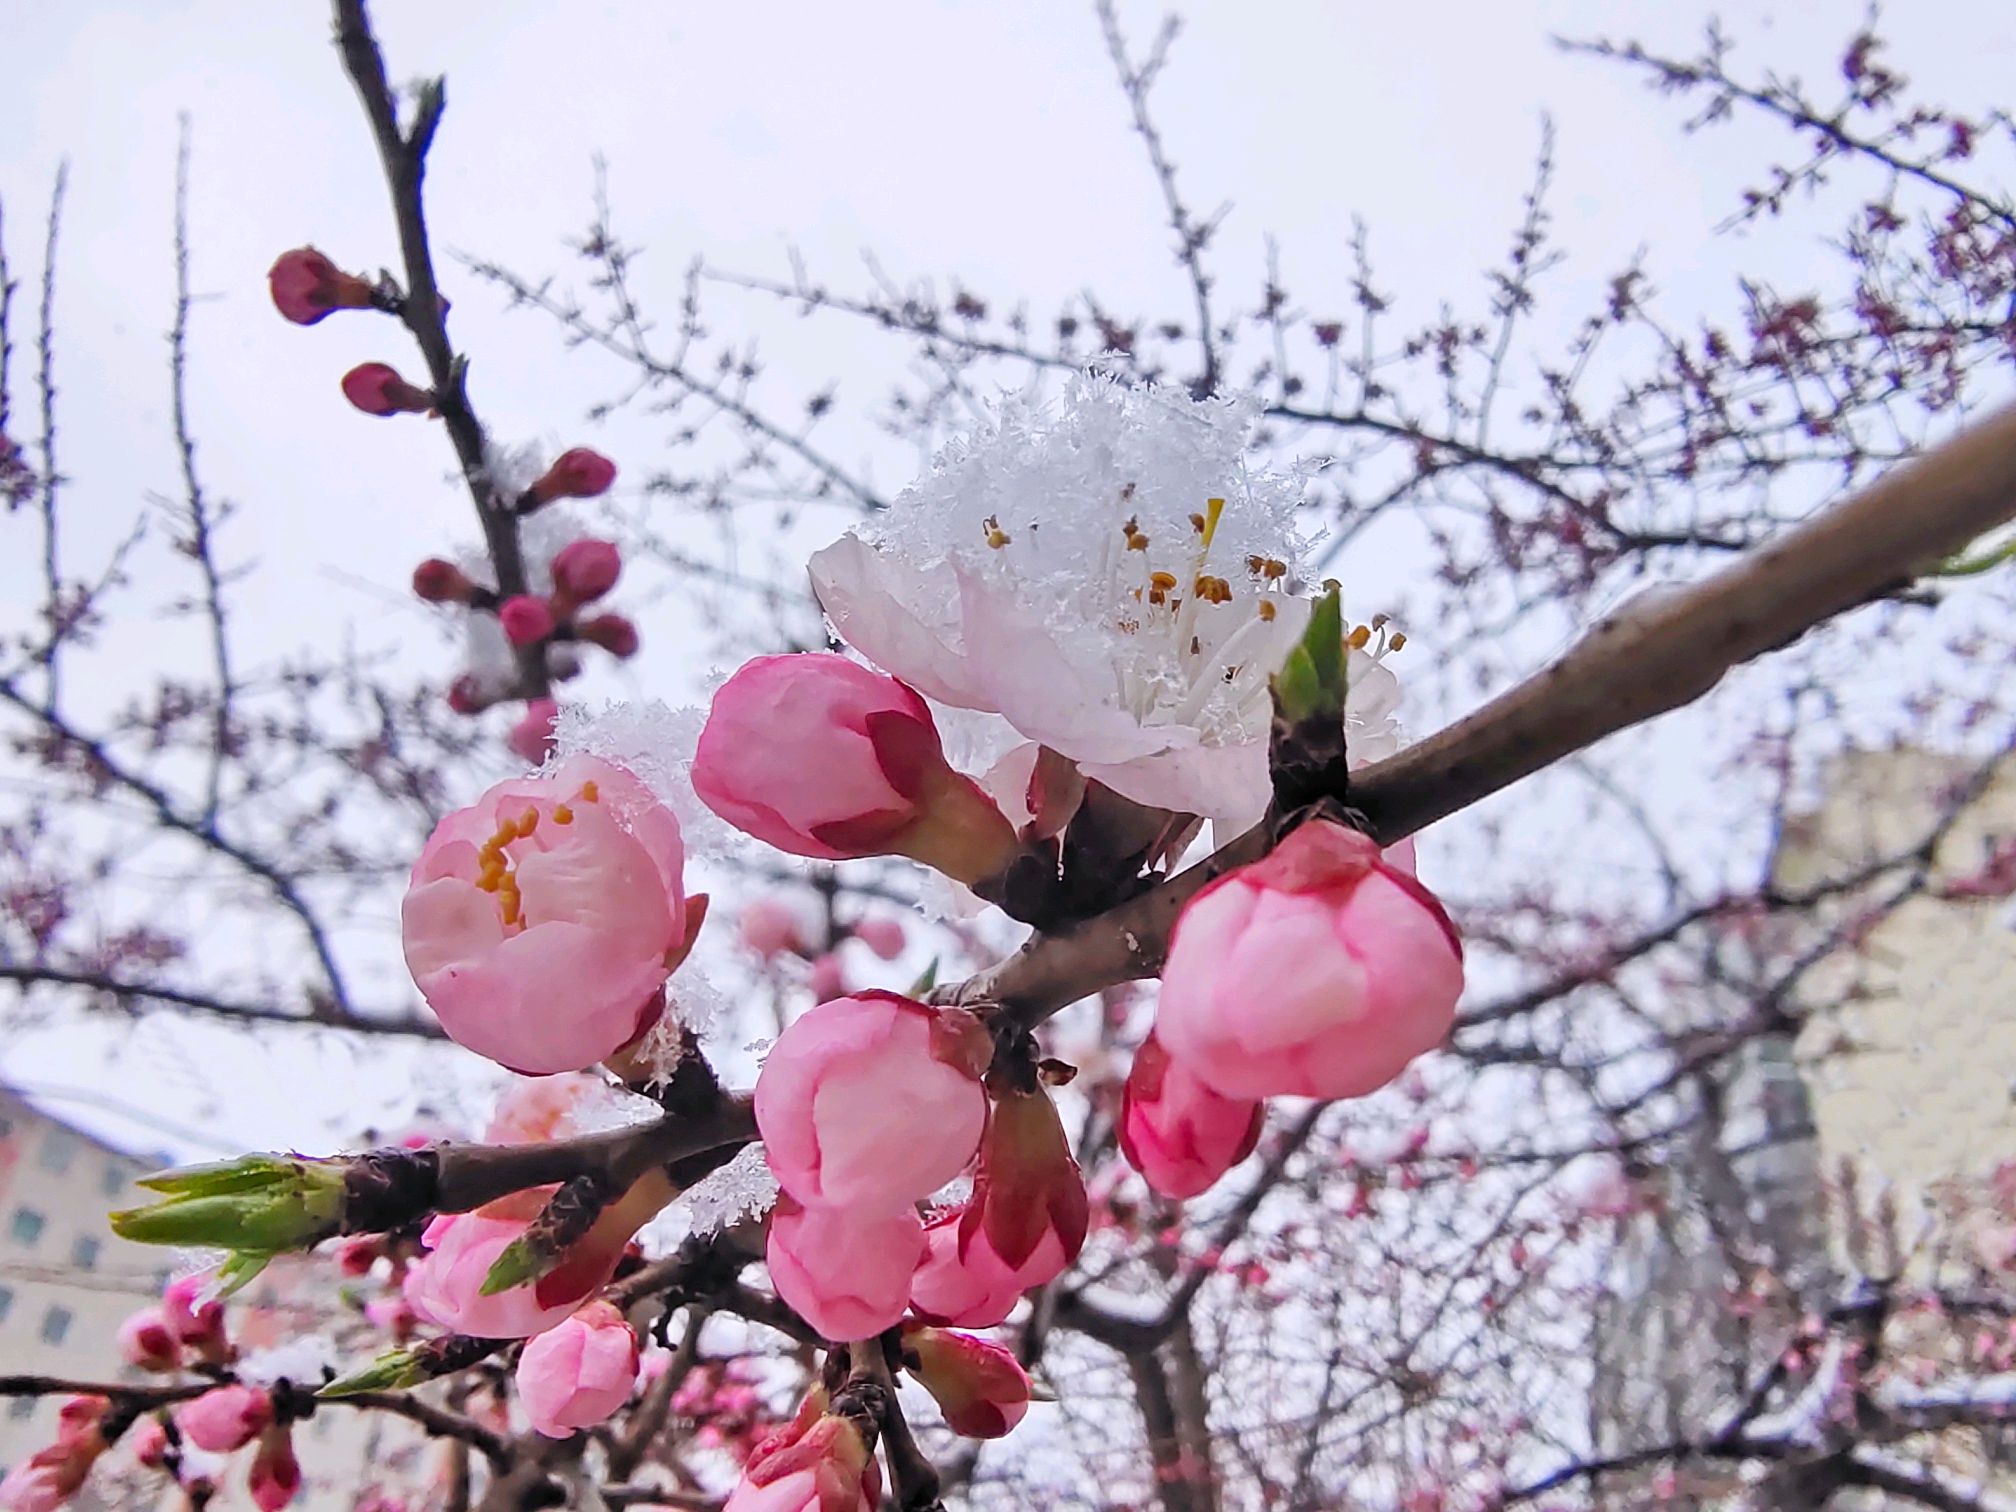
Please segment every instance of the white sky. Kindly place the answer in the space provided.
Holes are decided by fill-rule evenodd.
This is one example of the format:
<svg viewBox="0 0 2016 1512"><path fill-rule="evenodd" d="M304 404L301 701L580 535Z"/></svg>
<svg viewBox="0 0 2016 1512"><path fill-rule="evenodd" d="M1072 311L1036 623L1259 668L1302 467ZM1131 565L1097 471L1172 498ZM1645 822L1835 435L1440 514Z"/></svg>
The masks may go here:
<svg viewBox="0 0 2016 1512"><path fill-rule="evenodd" d="M819 276L846 284L871 246L899 276L959 274L985 295L1025 295L1039 314L1087 287L1154 309L1186 310L1154 184L1131 135L1090 8L1073 0L848 5L537 4L522 0L378 0L377 19L395 79L446 71L450 104L429 180L436 241L534 273L564 267L563 240L586 222L593 154L606 154L620 227L643 248L639 292L669 317L689 259L782 276L793 244ZM194 118L192 222L199 307L192 398L209 486L241 504L225 555L260 569L233 593L245 624L272 626L276 646L349 633L446 661L403 587L413 561L472 533L437 430L355 416L335 392L340 372L366 357L415 364L381 322L336 319L303 333L273 315L263 276L277 250L311 241L352 267L397 263L383 183L320 4L231 0L0 0L0 191L16 273L33 282L49 176L66 156L72 173L58 293L62 469L71 476L69 549L78 571L94 564L154 491L174 491L162 341L173 297L169 245L177 112ZM1708 239L1756 157L1739 134L1683 139L1676 109L1620 70L1556 53L1548 36L1606 31L1691 48L1708 6L1584 0L1399 6L1199 0L1157 99L1163 128L1199 210L1233 202L1221 240L1230 292L1257 287L1264 236L1278 236L1298 295L1345 289L1352 216L1371 222L1377 267L1425 312L1445 293L1473 298L1479 271L1502 256L1547 110L1559 129L1557 229L1575 259L1559 277L1563 321L1640 246L1675 298L1727 299L1726 254ZM578 418L621 380L453 269L445 270L480 409L502 440L594 441L639 477L653 458L649 423L627 416L598 433ZM136 1102L248 1142L316 1144L353 1098L361 1063L292 1050L211 1104L192 1080L126 1081ZM1893 64L1956 106L1999 101L2016 71L2016 27L1992 0L1921 0L1885 18ZM1723 6L1745 52L1828 82L1862 0ZM43 1084L104 1087L103 1040L75 1032L0 1045L0 1073ZM811 389L848 371L857 350L838 328L774 321L773 361ZM605 688L681 695L678 623L670 617L646 623L647 656ZM892 486L903 466L873 435L834 433L832 449ZM0 592L18 609L37 585L19 546L0 556ZM1789 280L1812 249L1793 242L1755 251ZM142 622L123 632L151 657L181 632ZM1128 4L1129 24L1144 41L1160 12Z"/></svg>

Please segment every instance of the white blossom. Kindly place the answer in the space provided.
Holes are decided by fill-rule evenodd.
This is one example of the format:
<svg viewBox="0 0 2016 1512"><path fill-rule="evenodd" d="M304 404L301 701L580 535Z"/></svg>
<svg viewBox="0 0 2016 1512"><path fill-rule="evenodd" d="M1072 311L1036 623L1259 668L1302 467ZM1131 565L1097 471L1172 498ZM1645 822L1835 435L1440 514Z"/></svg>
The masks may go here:
<svg viewBox="0 0 2016 1512"><path fill-rule="evenodd" d="M1248 467L1245 453L1254 407L1081 376L1053 408L1009 404L973 437L953 446L879 518L812 557L813 587L840 636L865 657L942 705L1001 716L1015 734L1068 756L1090 777L1137 801L1241 826L1258 820L1268 798L1269 679L1301 636L1311 609L1302 578L1305 543L1294 528L1302 481ZM1390 673L1366 656L1362 725L1375 746L1385 736L1395 698ZM961 745L984 746L962 727Z"/></svg>

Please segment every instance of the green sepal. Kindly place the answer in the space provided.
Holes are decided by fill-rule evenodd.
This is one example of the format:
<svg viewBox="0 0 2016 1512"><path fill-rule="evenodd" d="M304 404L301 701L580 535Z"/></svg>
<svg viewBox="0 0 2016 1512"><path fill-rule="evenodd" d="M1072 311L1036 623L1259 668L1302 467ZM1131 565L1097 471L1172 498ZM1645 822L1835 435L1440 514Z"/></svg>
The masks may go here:
<svg viewBox="0 0 2016 1512"><path fill-rule="evenodd" d="M1306 631L1271 682L1277 718L1291 726L1317 716L1333 714L1341 721L1345 705L1347 684L1340 591L1333 586L1312 608Z"/></svg>
<svg viewBox="0 0 2016 1512"><path fill-rule="evenodd" d="M342 1162L264 1155L156 1173L139 1184L161 1195L162 1200L109 1214L113 1232L135 1242L218 1248L259 1256L308 1247L339 1232L346 1199L346 1167Z"/></svg>
<svg viewBox="0 0 2016 1512"><path fill-rule="evenodd" d="M403 1348L381 1354L364 1366L323 1386L315 1394L321 1398L337 1398L365 1392L402 1389L419 1384L429 1377L423 1363L413 1348Z"/></svg>
<svg viewBox="0 0 2016 1512"><path fill-rule="evenodd" d="M555 1262L551 1260L543 1262L524 1234L500 1252L479 1288L479 1295L489 1297L538 1279Z"/></svg>

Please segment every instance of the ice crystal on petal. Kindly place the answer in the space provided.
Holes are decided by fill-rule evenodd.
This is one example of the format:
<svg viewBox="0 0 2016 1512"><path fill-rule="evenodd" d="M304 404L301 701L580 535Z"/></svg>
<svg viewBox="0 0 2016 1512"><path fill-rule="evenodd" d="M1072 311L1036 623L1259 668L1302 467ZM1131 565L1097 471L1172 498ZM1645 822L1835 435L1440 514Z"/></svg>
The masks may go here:
<svg viewBox="0 0 2016 1512"><path fill-rule="evenodd" d="M1302 584L1306 543L1295 529L1302 479L1249 468L1245 454L1257 407L1249 401L1194 401L1174 391L1082 376L1049 408L1010 402L972 437L948 447L883 516L813 557L814 587L841 636L863 655L943 705L998 714L1025 738L1047 744L1136 801L1219 817L1256 818L1266 800L1267 681L1299 637L1310 607Z"/></svg>
<svg viewBox="0 0 2016 1512"><path fill-rule="evenodd" d="M706 718L704 710L686 705L675 709L658 700L606 704L598 709L563 702L556 727L555 761L582 754L599 757L627 768L678 818L688 857L723 857L735 853L736 836L693 792L689 776L693 753Z"/></svg>

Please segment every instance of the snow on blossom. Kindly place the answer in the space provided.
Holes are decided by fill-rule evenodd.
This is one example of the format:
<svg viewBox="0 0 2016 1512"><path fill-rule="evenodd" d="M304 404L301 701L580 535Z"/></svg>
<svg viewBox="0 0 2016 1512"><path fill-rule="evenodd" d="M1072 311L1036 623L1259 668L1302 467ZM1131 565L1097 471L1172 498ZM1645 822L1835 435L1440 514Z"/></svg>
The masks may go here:
<svg viewBox="0 0 2016 1512"><path fill-rule="evenodd" d="M659 699L608 703L596 708L570 702L562 705L555 730L557 761L588 754L619 764L635 774L678 819L689 856L718 859L734 855L743 842L740 836L698 799L690 782L690 767L707 714L704 706L670 707Z"/></svg>
<svg viewBox="0 0 2016 1512"><path fill-rule="evenodd" d="M813 587L841 637L871 661L942 704L999 714L1021 737L1051 746L1127 797L1240 825L1257 820L1267 800L1268 680L1300 636L1308 615L1303 540L1294 527L1302 480L1249 467L1245 451L1257 411L1249 401L1195 401L1173 391L1083 375L1050 407L1009 403L972 437L954 445L879 518L813 555ZM1367 671L1366 725L1383 725L1392 708L1383 677Z"/></svg>
<svg viewBox="0 0 2016 1512"><path fill-rule="evenodd" d="M334 1378L341 1355L334 1341L328 1335L319 1333L290 1339L242 1356L234 1368L239 1379L250 1384L271 1387L284 1380L293 1384L314 1387Z"/></svg>
<svg viewBox="0 0 2016 1512"><path fill-rule="evenodd" d="M760 1142L753 1142L740 1149L733 1158L689 1188L639 1234L652 1252L668 1252L687 1237L704 1237L770 1212L780 1192Z"/></svg>

